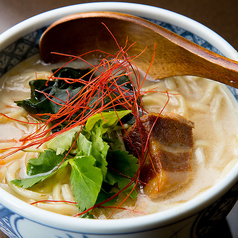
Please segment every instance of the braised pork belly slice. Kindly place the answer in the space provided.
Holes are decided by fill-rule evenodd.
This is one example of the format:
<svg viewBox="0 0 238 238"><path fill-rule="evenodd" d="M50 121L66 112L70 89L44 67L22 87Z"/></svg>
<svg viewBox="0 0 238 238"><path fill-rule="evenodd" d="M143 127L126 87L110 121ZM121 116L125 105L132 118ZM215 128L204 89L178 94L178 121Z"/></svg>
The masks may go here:
<svg viewBox="0 0 238 238"><path fill-rule="evenodd" d="M144 192L151 198L157 198L162 195L173 191L185 184L192 178L192 159L193 137L192 130L194 126L194 123L177 114L171 113L163 115L151 114L143 115L140 119L140 123L135 124L128 129L126 138L125 139L125 143L128 151L141 160L143 160L143 148L145 148L147 139L149 135L149 138L147 150L147 155L145 161L142 161L142 167L140 175L140 179Z"/></svg>

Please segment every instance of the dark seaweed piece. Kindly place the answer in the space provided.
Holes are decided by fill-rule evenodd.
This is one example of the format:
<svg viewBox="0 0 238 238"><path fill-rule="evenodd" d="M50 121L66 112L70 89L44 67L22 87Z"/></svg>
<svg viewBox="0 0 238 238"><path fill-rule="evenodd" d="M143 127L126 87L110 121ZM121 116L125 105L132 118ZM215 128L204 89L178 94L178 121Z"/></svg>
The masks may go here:
<svg viewBox="0 0 238 238"><path fill-rule="evenodd" d="M31 89L31 98L20 101L14 101L18 106L22 107L31 114L40 114L49 113L53 114L57 113L64 103L71 99L80 91L84 84L78 82L74 83L67 83L63 80L57 79L53 81L48 81L44 79L37 80L33 80L28 83ZM53 74L55 71L54 77L77 79L82 77L84 80L88 81L93 74L88 74L90 69L79 69L67 68L63 68L58 71L58 69L52 70ZM45 97L44 93L47 95ZM46 116L42 118L47 118ZM83 77L86 74L87 74L85 77Z"/></svg>
<svg viewBox="0 0 238 238"><path fill-rule="evenodd" d="M77 69L66 67L59 69L53 69L52 71L56 79L52 81L48 81L44 79L33 80L28 83L31 89L31 97L27 99L20 101L14 101L17 105L24 108L28 112L33 115L38 114L45 114L40 117L43 119L48 119L49 117L47 114L55 114L59 112L60 108L64 106L67 102L77 96L84 86L84 84L79 82L67 82L63 79L78 79L80 78L87 81L94 77L90 69ZM130 81L128 77L124 75L121 76L119 75L116 81L121 90L128 90L127 94L131 96L133 88ZM99 101L98 106L97 104L96 109L101 107L103 103L103 105L107 105L113 109L111 109L106 111L115 110L125 110L124 106L116 106L114 109L113 105L110 105L113 98L121 93L114 91L114 95L109 96L104 98L102 103ZM94 107L96 103L103 93L104 92L99 93L95 92L95 96L92 96L88 104L89 108L86 112L86 114L91 110L90 107ZM130 115L123 119L123 123L134 124L134 117L131 113ZM71 115L71 119L75 118L78 115L83 111L79 108L78 112L73 115ZM54 128L54 132L63 129L60 127L58 128ZM115 85L110 88L115 89Z"/></svg>

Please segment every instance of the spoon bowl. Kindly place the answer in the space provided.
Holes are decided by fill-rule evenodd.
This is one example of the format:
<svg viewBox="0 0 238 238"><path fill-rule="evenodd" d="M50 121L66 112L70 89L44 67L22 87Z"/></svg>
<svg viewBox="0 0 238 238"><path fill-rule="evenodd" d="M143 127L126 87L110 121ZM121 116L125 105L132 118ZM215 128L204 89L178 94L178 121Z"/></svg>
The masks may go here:
<svg viewBox="0 0 238 238"><path fill-rule="evenodd" d="M66 59L64 56L51 53L55 52L72 55L81 55L87 52L92 51L91 55L87 55L87 57L93 57L97 58L104 57L103 51L108 52L114 55L118 52L120 47L129 46L133 45L127 52L129 56L136 56L142 54L133 61L141 70L147 71L153 59L153 63L148 73L155 79L162 79L167 77L187 75L198 76L210 79L238 88L238 62L227 58L206 49L162 27L141 18L126 14L114 12L107 12L101 11L99 12L87 12L70 15L62 18L52 24L43 34L40 41L40 52L42 59L46 62L54 63ZM101 51L94 51L95 49Z"/></svg>

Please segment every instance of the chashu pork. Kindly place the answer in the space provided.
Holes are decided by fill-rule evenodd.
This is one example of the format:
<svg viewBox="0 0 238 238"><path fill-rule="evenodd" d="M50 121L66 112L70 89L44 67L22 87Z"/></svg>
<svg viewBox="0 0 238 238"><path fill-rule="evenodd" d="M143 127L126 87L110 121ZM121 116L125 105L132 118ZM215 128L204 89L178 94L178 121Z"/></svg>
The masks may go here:
<svg viewBox="0 0 238 238"><path fill-rule="evenodd" d="M192 131L194 127L194 123L177 114L171 113L160 115L151 113L145 115L140 118L140 122L136 123L128 129L125 139L125 143L128 151L138 158L141 162L140 182L143 187L143 191L151 198L157 198L162 195L173 191L185 184L192 178L192 159L193 137ZM143 149L147 145L146 151ZM149 137L148 144L147 141L148 136Z"/></svg>

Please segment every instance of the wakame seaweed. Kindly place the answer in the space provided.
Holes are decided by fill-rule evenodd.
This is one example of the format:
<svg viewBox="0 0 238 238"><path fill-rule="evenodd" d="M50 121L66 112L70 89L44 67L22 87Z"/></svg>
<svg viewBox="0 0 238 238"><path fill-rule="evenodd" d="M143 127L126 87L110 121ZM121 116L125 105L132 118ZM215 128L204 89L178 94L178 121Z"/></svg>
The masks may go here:
<svg viewBox="0 0 238 238"><path fill-rule="evenodd" d="M41 114L40 118L44 119L48 119L50 117L46 114L55 114L59 112L60 108L66 104L66 102L74 98L78 95L81 90L85 90L84 88L84 84L79 82L71 83L66 82L64 79L77 79L81 78L85 81L91 80L95 78L90 69L76 69L68 67L65 67L60 69L53 69L52 71L55 79L53 81L49 81L45 79L39 79L30 81L29 84L31 91L31 97L27 99L20 101L14 101L18 106L22 107L29 113L33 115L36 114ZM131 94L133 89L131 83L128 78L128 76L122 75L117 78L116 82L118 86L122 89L128 90L127 94ZM99 108L103 105L110 104L112 99L116 97L117 93L116 92L110 97L105 97L102 102L98 102L97 108ZM98 95L95 91L95 96L91 97L89 104L89 108L86 113L90 112L90 107L92 108L101 96L102 92ZM134 122L134 117L131 113L122 119L124 123L133 124ZM74 118L83 111L79 108L78 112L71 116L71 119ZM118 111L126 109L124 107L119 105L114 108Z"/></svg>

